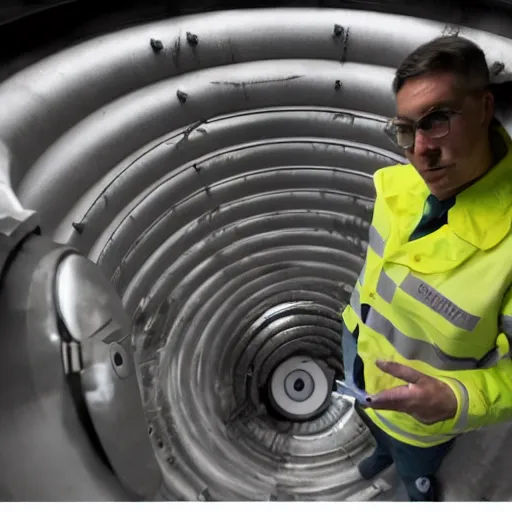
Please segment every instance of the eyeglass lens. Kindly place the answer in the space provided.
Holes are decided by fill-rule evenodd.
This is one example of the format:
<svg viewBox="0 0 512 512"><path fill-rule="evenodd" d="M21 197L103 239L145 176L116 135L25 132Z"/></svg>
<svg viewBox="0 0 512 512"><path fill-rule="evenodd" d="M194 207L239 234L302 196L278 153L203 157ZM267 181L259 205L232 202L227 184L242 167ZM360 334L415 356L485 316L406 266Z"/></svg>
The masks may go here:
<svg viewBox="0 0 512 512"><path fill-rule="evenodd" d="M446 136L449 131L449 122L450 118L449 113L442 111L434 111L421 118L415 125L402 122L397 122L393 123L393 128L391 134L397 145L403 148L414 146L415 134L416 129L420 129L424 134L431 138L440 138Z"/></svg>

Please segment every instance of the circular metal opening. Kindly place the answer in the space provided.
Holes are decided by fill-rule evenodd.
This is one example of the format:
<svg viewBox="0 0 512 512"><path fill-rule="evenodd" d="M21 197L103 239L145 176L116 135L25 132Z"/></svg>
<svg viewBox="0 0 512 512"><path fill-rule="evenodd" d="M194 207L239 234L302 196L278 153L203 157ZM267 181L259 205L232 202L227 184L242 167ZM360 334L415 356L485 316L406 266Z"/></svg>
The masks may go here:
<svg viewBox="0 0 512 512"><path fill-rule="evenodd" d="M118 352L117 351L114 355L114 364L117 366L121 366L123 363L123 359L122 355Z"/></svg>
<svg viewBox="0 0 512 512"><path fill-rule="evenodd" d="M305 386L305 383L303 379L302 378L298 378L294 381L293 385L293 389L298 392L303 391Z"/></svg>
<svg viewBox="0 0 512 512"><path fill-rule="evenodd" d="M325 410L331 392L332 386L319 364L307 357L292 357L281 364L274 372L271 377L269 393L271 402L278 413L293 421L304 421L317 416Z"/></svg>

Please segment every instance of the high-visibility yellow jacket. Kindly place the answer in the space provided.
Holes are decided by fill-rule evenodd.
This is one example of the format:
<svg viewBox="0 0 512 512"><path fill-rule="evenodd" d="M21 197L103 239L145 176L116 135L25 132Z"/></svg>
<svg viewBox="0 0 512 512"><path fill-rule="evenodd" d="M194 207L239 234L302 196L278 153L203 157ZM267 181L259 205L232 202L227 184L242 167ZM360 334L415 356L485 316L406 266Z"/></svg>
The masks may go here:
<svg viewBox="0 0 512 512"><path fill-rule="evenodd" d="M499 130L508 148L508 154L477 182L459 194L448 214L448 223L433 233L413 241L408 240L422 216L424 205L429 192L422 179L411 165L397 165L376 171L374 178L377 193L365 264L354 287L350 303L342 314L345 325L353 333L358 326L358 353L363 361L366 392L373 394L406 383L379 370L374 363L377 359L395 361L437 378L449 385L457 397L458 409L454 419L427 425L401 412L365 409L371 419L388 434L404 442L418 446L431 446L445 442L456 435L491 424L512 419L512 364L509 340L512 334L512 141L504 129ZM364 322L361 318L361 303L371 307Z"/></svg>

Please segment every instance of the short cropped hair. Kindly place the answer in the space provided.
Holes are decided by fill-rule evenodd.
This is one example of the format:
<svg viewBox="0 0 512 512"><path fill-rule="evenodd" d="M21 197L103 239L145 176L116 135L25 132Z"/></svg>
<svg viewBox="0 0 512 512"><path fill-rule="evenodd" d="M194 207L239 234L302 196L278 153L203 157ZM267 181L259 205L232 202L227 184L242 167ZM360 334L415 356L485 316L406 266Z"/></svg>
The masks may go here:
<svg viewBox="0 0 512 512"><path fill-rule="evenodd" d="M394 94L398 93L408 79L430 73L449 72L455 74L463 87L472 90L486 89L489 85L490 79L489 70L483 50L473 42L460 36L444 36L432 40L420 46L405 58L396 71L392 86Z"/></svg>

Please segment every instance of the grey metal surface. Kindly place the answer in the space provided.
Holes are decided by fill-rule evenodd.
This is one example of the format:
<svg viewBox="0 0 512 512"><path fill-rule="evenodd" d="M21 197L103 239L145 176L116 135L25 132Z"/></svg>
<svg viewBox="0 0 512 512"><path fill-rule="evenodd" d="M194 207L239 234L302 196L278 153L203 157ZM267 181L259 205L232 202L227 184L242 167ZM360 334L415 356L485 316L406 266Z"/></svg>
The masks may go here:
<svg viewBox="0 0 512 512"><path fill-rule="evenodd" d="M88 259L80 255L68 255L59 265L55 279L55 300L60 318L80 350L81 367L74 370L80 377L86 407L114 472L125 488L138 497L148 499L155 495L161 484L161 472L150 443L135 370L131 343L132 325L113 286L104 276L101 270Z"/></svg>
<svg viewBox="0 0 512 512"><path fill-rule="evenodd" d="M45 238L33 236L24 244L3 280L0 307L2 318L0 325L0 341L2 356L0 360L0 457L0 501L25 501L82 500L86 501L123 500L129 498L119 484L117 478L101 460L90 439L78 412L62 367L61 352L61 335L58 324L53 292L58 265L71 251L67 248L58 246Z"/></svg>
<svg viewBox="0 0 512 512"><path fill-rule="evenodd" d="M23 208L18 198L12 189L9 177L11 162L11 153L5 144L0 139L0 271L4 266L10 254L24 238L38 228L40 220L36 212Z"/></svg>
<svg viewBox="0 0 512 512"><path fill-rule="evenodd" d="M112 331L97 330L110 318L123 318L123 311L90 309L91 303L103 304L93 285L97 277L74 258L61 270L68 298L46 296L42 304L61 314L72 337L87 341L95 330L99 348L84 358L94 373L83 393L97 435L119 479L130 489L143 467L126 467L137 444L154 472L146 442L151 441L165 483L153 499L217 500L344 500L384 498L391 481L361 482L354 465L372 449L370 436L348 402L330 401L318 417L299 422L277 417L265 396L275 368L303 354L328 372L341 371L338 310L347 302L363 263L374 194L371 175L378 167L402 161L382 132L383 123L395 110L390 84L395 66L416 45L443 33L459 32L484 46L490 61L504 64L495 81L511 79L512 32L490 10L478 22L489 31L397 15L342 9L286 9L219 12L159 21L93 39L37 63L0 84L0 139L6 145L0 173L1 218L7 218L0 248L0 267L24 235L40 224L45 233L95 262L116 288L134 328L132 340L140 398L129 365L115 368L115 354L104 341L120 342L116 349L129 357L132 347L115 334L127 329L125 319ZM85 464L65 492L56 482L58 476L69 478L78 460L67 454L81 448L93 459L91 444L60 436L35 452L43 462L52 450L62 450L63 457L55 459L55 479L38 481L28 462L0 438L0 450L17 471L0 483L15 500L42 495L56 499L103 499L122 495L101 486L105 471ZM443 468L447 499L511 499L498 476L507 474L504 458L498 474L490 471L503 446L492 428L466 437ZM2 285L0 297L12 318L11 293L33 330L45 317L32 318L29 303L31 274L27 271L25 292ZM124 387L118 399L104 399L110 384L98 382L98 367L108 369L109 382ZM2 341L14 362L19 359L13 321ZM474 462L475 477L464 471L471 443L477 443L471 454L493 446ZM27 411L15 425L35 438L37 428ZM17 256L8 276L40 263ZM141 477L139 492L146 496L157 472ZM30 350L33 364L23 375L39 375L39 352ZM18 433L0 420L6 440L14 444ZM15 410L15 395L0 393L6 410ZM511 110L503 110L502 121L512 129ZM142 397L145 424L136 412ZM501 442L507 442L508 425L501 427ZM82 289L79 279L89 279L91 287ZM31 401L43 392L34 386ZM69 401L63 404L63 414L73 407ZM25 470L33 477L20 483ZM20 379L13 389L24 393ZM63 377L53 366L52 378ZM66 394L54 384L54 394Z"/></svg>

